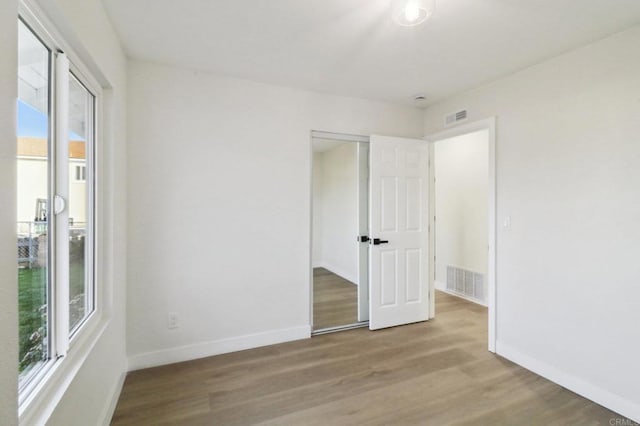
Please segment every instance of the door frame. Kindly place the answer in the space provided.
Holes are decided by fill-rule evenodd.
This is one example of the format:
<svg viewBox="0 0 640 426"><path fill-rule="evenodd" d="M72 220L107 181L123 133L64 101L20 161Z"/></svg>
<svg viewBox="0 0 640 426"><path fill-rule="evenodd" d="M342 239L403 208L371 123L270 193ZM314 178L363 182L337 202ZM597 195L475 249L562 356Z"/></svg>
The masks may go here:
<svg viewBox="0 0 640 426"><path fill-rule="evenodd" d="M496 176L496 116L468 123L461 124L425 137L424 139L429 142L430 159L433 159L434 143L443 140L488 129L488 266L487 273L488 295L488 351L496 353L497 327L497 290L496 267L497 256L496 243L497 237L496 233L497 229L496 221L497 217ZM434 163L430 160L429 167L430 204L429 223L429 243L430 253L435 253L435 224L434 217L435 211L434 186ZM435 316L435 282L433 274L429 276L429 288L431 304L430 319ZM430 270L435 271L435 267L433 255L429 255Z"/></svg>
<svg viewBox="0 0 640 426"><path fill-rule="evenodd" d="M309 161L310 167L309 182L310 194L309 203L310 209L309 213L310 217L309 226L309 283L308 287L309 293L309 316L310 332L311 336L363 327L367 327L370 322L367 320L338 326L315 330L313 328L314 305L313 294L313 208L313 200L314 196L313 187L313 177L314 173L313 160L313 143L314 139L321 139L360 143L370 143L370 136L340 133L316 130L311 130L309 137ZM361 281L361 277L360 268L358 268L358 303L360 303ZM369 286L368 275L366 289L368 298ZM360 204L358 207L358 216L360 216ZM360 167L359 158L358 159L358 168Z"/></svg>

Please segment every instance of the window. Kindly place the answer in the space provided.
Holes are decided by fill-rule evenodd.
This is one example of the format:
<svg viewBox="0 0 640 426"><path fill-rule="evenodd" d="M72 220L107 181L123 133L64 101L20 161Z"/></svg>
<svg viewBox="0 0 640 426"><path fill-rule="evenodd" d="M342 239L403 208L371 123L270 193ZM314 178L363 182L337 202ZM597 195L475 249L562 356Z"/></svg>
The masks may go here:
<svg viewBox="0 0 640 426"><path fill-rule="evenodd" d="M96 308L95 269L95 141L97 91L75 64L70 61L50 34L44 30L35 32L21 17L18 36L17 175L17 233L19 304L19 383L21 400L35 388L46 372L72 349L74 340Z"/></svg>
<svg viewBox="0 0 640 426"><path fill-rule="evenodd" d="M86 166L80 166L76 165L74 173L76 183L77 182L85 182L86 180Z"/></svg>

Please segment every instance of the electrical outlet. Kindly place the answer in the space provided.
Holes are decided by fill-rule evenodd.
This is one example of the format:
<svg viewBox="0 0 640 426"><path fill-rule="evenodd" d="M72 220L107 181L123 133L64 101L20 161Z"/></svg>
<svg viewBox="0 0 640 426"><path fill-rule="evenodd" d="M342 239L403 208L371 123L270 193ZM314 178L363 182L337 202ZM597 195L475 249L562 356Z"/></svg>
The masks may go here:
<svg viewBox="0 0 640 426"><path fill-rule="evenodd" d="M175 329L179 327L178 318L178 314L174 312L169 312L167 318L167 328L170 329Z"/></svg>

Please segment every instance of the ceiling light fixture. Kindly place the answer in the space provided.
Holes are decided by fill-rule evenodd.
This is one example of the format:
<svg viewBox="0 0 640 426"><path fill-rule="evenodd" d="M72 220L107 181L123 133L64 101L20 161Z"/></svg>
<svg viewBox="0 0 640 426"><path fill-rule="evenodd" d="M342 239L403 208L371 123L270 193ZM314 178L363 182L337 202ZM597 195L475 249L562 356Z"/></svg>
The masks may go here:
<svg viewBox="0 0 640 426"><path fill-rule="evenodd" d="M391 9L393 18L396 23L402 26L415 26L420 24L430 17L433 13L435 9L435 0L391 0Z"/></svg>

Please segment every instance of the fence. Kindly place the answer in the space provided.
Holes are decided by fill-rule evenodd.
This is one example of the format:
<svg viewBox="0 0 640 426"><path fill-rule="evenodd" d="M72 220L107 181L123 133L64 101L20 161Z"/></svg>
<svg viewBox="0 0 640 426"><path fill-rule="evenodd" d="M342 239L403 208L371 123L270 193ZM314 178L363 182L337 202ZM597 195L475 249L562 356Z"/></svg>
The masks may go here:
<svg viewBox="0 0 640 426"><path fill-rule="evenodd" d="M28 265L29 269L38 261L40 245L40 240L42 237L46 238L47 230L47 222L17 222L18 227L17 231L18 237L17 243L18 253L18 264L22 266Z"/></svg>
<svg viewBox="0 0 640 426"><path fill-rule="evenodd" d="M46 251L48 235L48 225L46 221L36 221L32 222L17 222L17 249L18 265L31 268L35 265L40 266L45 266L47 255ZM76 241L83 240L86 232L86 227L84 222L70 222L69 233L70 241Z"/></svg>

